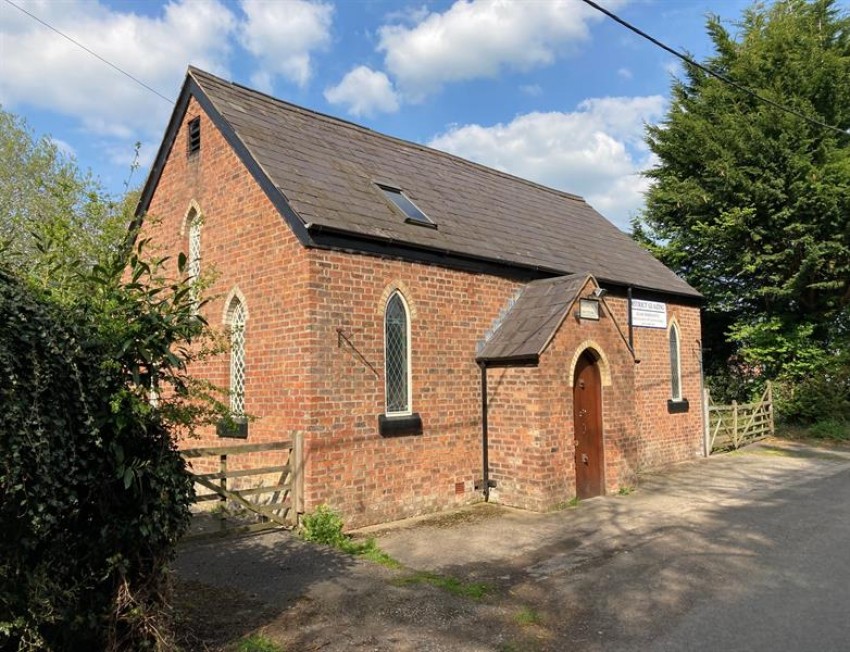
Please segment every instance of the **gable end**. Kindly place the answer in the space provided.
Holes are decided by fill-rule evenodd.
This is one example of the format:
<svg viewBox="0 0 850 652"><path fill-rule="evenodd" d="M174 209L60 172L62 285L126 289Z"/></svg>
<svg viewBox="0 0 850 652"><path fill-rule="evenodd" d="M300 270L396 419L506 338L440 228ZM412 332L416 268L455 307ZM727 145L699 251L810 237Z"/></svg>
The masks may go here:
<svg viewBox="0 0 850 652"><path fill-rule="evenodd" d="M191 98L195 99L202 108L251 175L283 218L303 246L315 246L305 224L291 206L284 195L274 184L230 125L217 110L206 94L193 78L190 69L171 117L170 121L136 208L132 228L138 226L150 204L163 172Z"/></svg>

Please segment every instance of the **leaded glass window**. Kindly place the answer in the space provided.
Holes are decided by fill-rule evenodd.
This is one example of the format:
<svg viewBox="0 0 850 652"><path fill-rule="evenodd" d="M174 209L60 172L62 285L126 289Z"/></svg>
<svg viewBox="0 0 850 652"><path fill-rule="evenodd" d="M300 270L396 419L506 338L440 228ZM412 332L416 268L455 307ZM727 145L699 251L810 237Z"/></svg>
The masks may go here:
<svg viewBox="0 0 850 652"><path fill-rule="evenodd" d="M670 326L669 337L672 399L676 400L680 400L682 396L681 387L680 349L679 344L679 335L677 326L674 324Z"/></svg>
<svg viewBox="0 0 850 652"><path fill-rule="evenodd" d="M189 247L187 271L190 282L192 285L192 297L195 304L195 308L197 311L198 298L197 281L200 275L201 269L201 217L194 209L189 217Z"/></svg>
<svg viewBox="0 0 850 652"><path fill-rule="evenodd" d="M245 339L246 311L243 303L237 299L234 299L230 310L230 338L231 342L230 363L230 397L231 413L235 416L245 415L245 380L246 374L245 351Z"/></svg>
<svg viewBox="0 0 850 652"><path fill-rule="evenodd" d="M410 334L408 312L404 301L400 294L396 292L392 295L387 303L385 314L385 373L386 395L386 414L409 414L411 410L410 385Z"/></svg>

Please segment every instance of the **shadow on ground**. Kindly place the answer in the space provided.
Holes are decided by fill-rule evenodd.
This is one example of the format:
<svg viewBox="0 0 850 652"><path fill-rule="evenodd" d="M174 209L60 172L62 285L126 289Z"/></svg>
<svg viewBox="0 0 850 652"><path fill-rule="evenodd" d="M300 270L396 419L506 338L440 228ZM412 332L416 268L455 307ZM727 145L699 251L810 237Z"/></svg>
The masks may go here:
<svg viewBox="0 0 850 652"><path fill-rule="evenodd" d="M580 647L584 650L647 649L701 603L745 600L753 587L807 590L812 579L788 566L777 569L777 555L795 547L810 547L825 519L847 520L845 503L829 503L825 498L848 484L849 458L803 454L768 454L724 456L645 478L637 494L590 500L573 509L545 515L508 510L483 518L459 518L453 525L424 523L377 531L379 545L408 567L396 571L299 541L286 532L184 547L176 564L178 579L193 597L199 585L221 591L206 609L219 609L200 639L214 648L260 627L290 650L554 651ZM422 581L402 582L415 575L411 569L426 570L467 583L484 582L490 589L481 600L470 599Z"/></svg>
<svg viewBox="0 0 850 652"><path fill-rule="evenodd" d="M287 531L274 531L265 534L185 543L180 546L177 559L173 565L175 584L175 605L178 619L190 645L198 649L217 649L227 643L238 639L273 621L305 595L314 584L343 574L358 562L353 558L326 547L306 544Z"/></svg>

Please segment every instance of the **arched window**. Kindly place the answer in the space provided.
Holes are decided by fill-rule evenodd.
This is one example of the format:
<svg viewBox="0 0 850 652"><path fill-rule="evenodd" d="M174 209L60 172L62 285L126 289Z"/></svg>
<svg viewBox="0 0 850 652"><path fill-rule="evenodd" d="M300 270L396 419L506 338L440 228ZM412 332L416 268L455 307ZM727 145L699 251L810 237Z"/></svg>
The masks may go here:
<svg viewBox="0 0 850 652"><path fill-rule="evenodd" d="M385 310L385 381L386 415L404 415L411 414L410 320L408 308L400 292L394 292L387 302Z"/></svg>
<svg viewBox="0 0 850 652"><path fill-rule="evenodd" d="M189 280L192 285L192 297L197 309L197 304L199 300L197 285L197 281L201 272L201 233L202 219L200 213L193 207L187 217L189 243L188 250L187 271Z"/></svg>
<svg viewBox="0 0 850 652"><path fill-rule="evenodd" d="M230 341L231 345L230 358L230 380L229 382L231 415L236 416L243 416L245 412L245 382L246 374L245 345L246 341L245 334L247 312L244 304L238 297L234 297L230 305L227 322L230 328Z"/></svg>
<svg viewBox="0 0 850 652"><path fill-rule="evenodd" d="M669 334L670 362L672 400L682 400L682 394L679 333L678 326L674 323L670 325Z"/></svg>

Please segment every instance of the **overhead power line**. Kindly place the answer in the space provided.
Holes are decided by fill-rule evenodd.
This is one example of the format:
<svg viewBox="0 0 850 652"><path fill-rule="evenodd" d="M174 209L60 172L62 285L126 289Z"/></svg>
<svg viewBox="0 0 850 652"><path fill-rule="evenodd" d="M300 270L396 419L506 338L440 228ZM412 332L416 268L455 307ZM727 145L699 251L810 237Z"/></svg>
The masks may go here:
<svg viewBox="0 0 850 652"><path fill-rule="evenodd" d="M81 43L20 6L11 0L5 0L5 2L72 43L131 80L172 105L173 101L158 91L131 74L122 69L90 49Z"/></svg>
<svg viewBox="0 0 850 652"><path fill-rule="evenodd" d="M631 31L690 65L752 97L757 100L770 105L785 112L800 118L816 126L839 133L844 136L850 135L850 130L846 131L838 127L820 121L771 99L763 96L726 76L711 69L704 65L699 63L648 34L592 0L581 0L586 4L597 10Z"/></svg>

